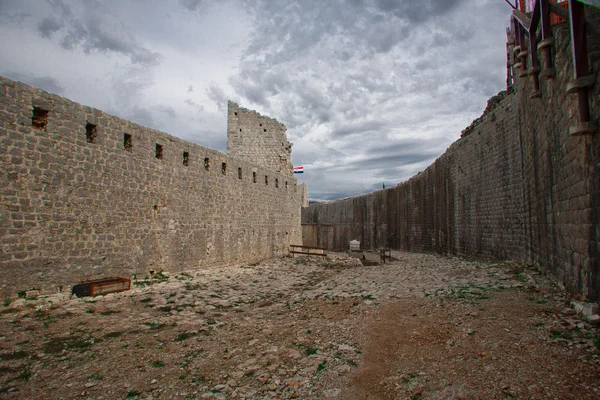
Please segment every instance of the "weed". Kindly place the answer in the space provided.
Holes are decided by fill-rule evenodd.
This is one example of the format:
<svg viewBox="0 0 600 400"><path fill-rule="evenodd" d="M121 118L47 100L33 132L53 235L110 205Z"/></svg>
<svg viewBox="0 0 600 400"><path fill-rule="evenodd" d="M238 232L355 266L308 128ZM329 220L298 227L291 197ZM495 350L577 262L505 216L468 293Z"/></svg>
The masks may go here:
<svg viewBox="0 0 600 400"><path fill-rule="evenodd" d="M124 332L122 331L118 331L116 332L111 332L105 335L104 337L107 338L116 338L121 336Z"/></svg>
<svg viewBox="0 0 600 400"><path fill-rule="evenodd" d="M308 357L309 356L315 354L317 354L317 349L311 346L310 346L305 349L305 352Z"/></svg>
<svg viewBox="0 0 600 400"><path fill-rule="evenodd" d="M600 350L600 335L596 335L593 340L593 342L598 350Z"/></svg>
<svg viewBox="0 0 600 400"><path fill-rule="evenodd" d="M80 337L56 338L51 340L44 344L44 352L52 354L55 353L60 353L64 350L71 349L86 349L92 346L96 342L94 338L90 335L86 338Z"/></svg>
<svg viewBox="0 0 600 400"><path fill-rule="evenodd" d="M10 297L5 297L4 301L3 302L3 306L6 307L10 305L11 301Z"/></svg>
<svg viewBox="0 0 600 400"><path fill-rule="evenodd" d="M551 330L550 333L551 338L558 339L565 339L569 340L573 338L572 333L561 330Z"/></svg>
<svg viewBox="0 0 600 400"><path fill-rule="evenodd" d="M152 322L146 322L141 324L146 326L151 330L159 330L165 328L166 326L165 324L161 324L157 322L159 321L156 321Z"/></svg>
<svg viewBox="0 0 600 400"><path fill-rule="evenodd" d="M32 375L30 370L28 368L24 368L24 369L20 371L17 378L27 382L31 376Z"/></svg>
<svg viewBox="0 0 600 400"><path fill-rule="evenodd" d="M322 360L324 361L320 363L317 368L317 372L319 372L325 369L326 367L327 362L326 360Z"/></svg>
<svg viewBox="0 0 600 400"><path fill-rule="evenodd" d="M157 360L153 362L151 366L154 368L161 368L165 367L165 365L162 361L158 360Z"/></svg>
<svg viewBox="0 0 600 400"><path fill-rule="evenodd" d="M538 323L534 323L533 326L536 327L540 327L545 326L545 323L543 322L536 322Z"/></svg>
<svg viewBox="0 0 600 400"><path fill-rule="evenodd" d="M0 360L16 360L26 358L30 355L27 352L20 350L17 351L12 353L1 353L0 356Z"/></svg>
<svg viewBox="0 0 600 400"><path fill-rule="evenodd" d="M96 373L88 376L88 380L93 381L97 381L102 379L102 375L97 373Z"/></svg>
<svg viewBox="0 0 600 400"><path fill-rule="evenodd" d="M100 314L104 316L108 316L108 315L120 313L120 311L112 310L108 309L99 313Z"/></svg>
<svg viewBox="0 0 600 400"><path fill-rule="evenodd" d="M183 332L179 334L175 339L176 342L180 342L188 339L198 335L195 333L187 332Z"/></svg>
<svg viewBox="0 0 600 400"><path fill-rule="evenodd" d="M141 393L137 391L133 390L128 392L126 396L127 399L131 399L136 397L140 395Z"/></svg>
<svg viewBox="0 0 600 400"><path fill-rule="evenodd" d="M540 305L547 304L547 301L543 299L537 299L534 297L530 297L529 300L537 304L542 304Z"/></svg>

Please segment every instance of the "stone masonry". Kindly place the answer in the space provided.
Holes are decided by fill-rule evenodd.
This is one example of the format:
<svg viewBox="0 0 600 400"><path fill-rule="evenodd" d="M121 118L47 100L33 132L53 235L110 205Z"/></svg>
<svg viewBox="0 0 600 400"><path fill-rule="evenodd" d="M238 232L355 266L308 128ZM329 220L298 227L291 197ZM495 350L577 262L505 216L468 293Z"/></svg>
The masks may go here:
<svg viewBox="0 0 600 400"><path fill-rule="evenodd" d="M254 162L266 168L283 174L292 175L294 170L291 161L291 151L292 143L288 142L286 134L286 126L274 119L263 116L255 111L239 107L236 103L228 102L228 145L227 149L228 154L237 158Z"/></svg>
<svg viewBox="0 0 600 400"><path fill-rule="evenodd" d="M243 157L238 143L236 154L227 155L107 114L19 82L0 77L0 227L0 295L33 289L55 291L87 279L110 276L130 277L152 271L181 271L221 265L243 264L287 253L290 243L301 242L300 212L305 190L286 169L280 169L269 159ZM257 120L252 112L245 110L233 118L231 109L229 126L251 126ZM263 117L268 129L278 128L277 146L289 149L282 124Z"/></svg>
<svg viewBox="0 0 600 400"><path fill-rule="evenodd" d="M554 276L571 290L593 300L600 299L600 174L600 140L597 136L569 136L569 127L578 123L576 96L565 93L567 84L573 80L572 61L568 23L554 25L553 32L555 43L553 47L556 75L554 79L541 82L542 98L529 98L534 89L530 75L517 76L515 87L490 99L484 114L463 132L462 137L453 144L428 168L409 180L394 187L360 196L312 205L302 212L304 244L345 250L350 240L357 239L363 248L389 247L396 249L513 259L533 263ZM597 122L600 115L600 37L588 35L588 46L592 68L597 83L590 91L590 108L593 121ZM599 11L587 7L586 15L596 27L600 19Z"/></svg>

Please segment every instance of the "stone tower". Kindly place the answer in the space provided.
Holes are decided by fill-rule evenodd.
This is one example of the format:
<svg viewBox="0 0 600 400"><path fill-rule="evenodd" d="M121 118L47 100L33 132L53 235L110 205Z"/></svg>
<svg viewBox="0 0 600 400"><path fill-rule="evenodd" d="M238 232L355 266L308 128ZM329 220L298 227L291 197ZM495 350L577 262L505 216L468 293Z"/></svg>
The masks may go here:
<svg viewBox="0 0 600 400"><path fill-rule="evenodd" d="M293 174L293 166L291 162L291 150L292 144L287 140L286 127L275 119L263 116L255 111L239 107L236 103L229 101L227 127L228 138L227 151L228 155L259 165L283 174Z"/></svg>

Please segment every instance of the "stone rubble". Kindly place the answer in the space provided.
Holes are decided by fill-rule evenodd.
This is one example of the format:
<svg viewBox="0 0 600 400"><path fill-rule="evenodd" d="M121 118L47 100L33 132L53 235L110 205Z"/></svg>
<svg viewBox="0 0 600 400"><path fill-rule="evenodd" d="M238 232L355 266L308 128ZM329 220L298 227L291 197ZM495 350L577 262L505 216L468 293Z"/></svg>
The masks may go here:
<svg viewBox="0 0 600 400"><path fill-rule="evenodd" d="M434 255L393 252L394 261L385 265L363 266L360 261L342 254L330 254L326 260L308 260L303 257L274 259L259 264L167 274L157 273L134 280L132 291L91 298L71 298L68 293L16 299L5 304L0 314L0 367L5 375L0 381L0 393L7 398L151 398L268 399L283 398L322 399L349 398L350 383L368 364L368 344L377 326L388 322L381 312L399 301L415 302L407 318L423 318L452 305L459 311L507 293L528 293L530 307L544 307L541 314L530 317L538 323L544 346L564 346L570 356L583 358L592 371L599 372L598 357L600 342L597 329L567 306L565 295L535 270L512 262L486 262ZM435 391L429 387L435 363L424 365L416 372L399 369L376 382L387 393L376 398L394 398L393 393L438 398L446 393L462 393L459 387ZM494 315L474 308L462 317L440 314L436 325L453 327L457 335L441 341L448 352L458 349L461 342L477 337L482 330L469 321L492 319ZM498 321L502 338L495 345L519 348L528 344L520 341L519 330L509 321ZM496 390L506 394L524 395L522 385L508 382ZM481 351L479 356L501 364L503 357L491 348ZM448 370L443 381L449 384L457 378ZM590 393L600 394L597 383L589 387ZM548 393L563 393L557 387L549 386ZM571 381L571 385L582 388L583 382ZM557 307L554 312L545 311L551 304Z"/></svg>

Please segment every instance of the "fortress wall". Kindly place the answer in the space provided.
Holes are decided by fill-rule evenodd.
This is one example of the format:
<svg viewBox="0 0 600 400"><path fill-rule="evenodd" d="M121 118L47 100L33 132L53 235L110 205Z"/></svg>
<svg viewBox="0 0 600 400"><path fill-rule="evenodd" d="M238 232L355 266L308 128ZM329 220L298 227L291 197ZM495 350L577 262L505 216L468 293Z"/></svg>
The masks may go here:
<svg viewBox="0 0 600 400"><path fill-rule="evenodd" d="M578 123L576 96L567 94L566 85L573 80L572 61L568 24L554 26L555 45L553 49L556 74L555 79L541 82L542 98L531 98L533 87L531 75L516 78L515 88L491 99L483 115L464 131L462 137L454 143L427 169L409 180L394 187L360 196L312 205L302 212L304 243L336 249L347 249L349 240L358 239L365 250L385 247L414 251L423 251L513 259L533 263L554 276L568 288L592 300L600 298L599 248L600 188L600 148L598 136L570 136L568 128ZM600 37L587 38L596 84L590 91L590 107L593 121L597 124L600 113L600 60Z"/></svg>
<svg viewBox="0 0 600 400"><path fill-rule="evenodd" d="M289 244L301 242L300 212L304 191L293 176L274 172L257 163L250 163L107 114L21 83L0 77L0 200L0 292L7 293L31 289L56 290L61 286L70 286L85 279L117 275L129 277L152 271L181 271L220 265L249 263L288 252ZM42 130L32 126L33 106L48 110L47 124ZM86 128L87 123L96 124L97 134L92 143L87 141ZM131 135L131 149L125 149L124 134ZM162 159L156 158L157 144L162 146ZM184 166L184 152L189 154Z"/></svg>
<svg viewBox="0 0 600 400"><path fill-rule="evenodd" d="M347 249L349 240L358 239L364 249L384 247L413 251L428 251L519 258L524 256L523 198L520 186L522 175L519 134L516 124L519 116L514 114L515 94L504 93L490 101L490 107L482 119L470 127L471 133L455 143L427 169L409 180L391 188L380 190L364 195L323 203L317 203L303 210L304 243L336 249Z"/></svg>

